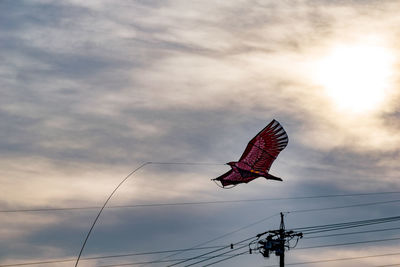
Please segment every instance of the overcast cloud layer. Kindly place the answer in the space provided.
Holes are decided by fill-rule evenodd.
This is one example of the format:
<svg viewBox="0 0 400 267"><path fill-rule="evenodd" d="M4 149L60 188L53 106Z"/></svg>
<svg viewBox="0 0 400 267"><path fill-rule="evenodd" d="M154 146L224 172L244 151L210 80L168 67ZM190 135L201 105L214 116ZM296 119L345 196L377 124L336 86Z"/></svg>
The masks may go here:
<svg viewBox="0 0 400 267"><path fill-rule="evenodd" d="M275 117L289 134L289 144L271 168L271 173L283 177L284 183L259 180L224 191L209 181L228 170L228 166L149 165L137 172L117 193L109 205L187 202L400 191L398 160L400 156L399 67L400 5L395 1L105 1L44 1L0 1L0 156L1 210L53 207L76 207L101 206L116 185L130 172L144 162L190 162L223 163L238 159L250 139ZM343 206L371 202L398 200L398 194L353 197L255 202L227 204L106 209L88 242L84 255L88 256L187 248L230 232L280 212ZM376 39L390 51L394 66L389 80L391 88L380 108L371 112L355 114L338 108L315 79L319 60L336 45L351 45L368 42ZM72 259L77 256L82 242L98 210L0 213L0 260L2 264L58 259ZM397 202L383 205L292 213L286 217L288 227L309 226L400 215ZM287 253L287 263L390 253L399 251L399 241L312 250L292 250ZM298 247L399 237L395 230L365 235L302 240ZM212 243L225 245L279 226L279 216ZM265 266L278 263L274 256L266 262L260 255L246 255L224 262L220 266ZM79 266L96 266L158 259L160 255L143 257L82 261ZM399 263L399 256L352 261L350 266L370 266ZM50 266L72 266L72 262L65 262ZM344 262L333 262L323 266L338 266Z"/></svg>

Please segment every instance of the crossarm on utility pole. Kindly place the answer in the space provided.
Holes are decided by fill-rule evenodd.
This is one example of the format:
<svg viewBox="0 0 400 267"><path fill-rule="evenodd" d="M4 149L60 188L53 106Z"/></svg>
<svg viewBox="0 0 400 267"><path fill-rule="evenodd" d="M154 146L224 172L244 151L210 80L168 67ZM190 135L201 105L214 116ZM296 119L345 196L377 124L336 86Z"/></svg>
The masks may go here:
<svg viewBox="0 0 400 267"><path fill-rule="evenodd" d="M274 252L276 256L279 256L279 267L285 267L285 249L290 247L290 242L293 238L297 238L296 245L298 240L304 235L300 232L296 232L291 230L286 232L284 220L284 215L282 212L280 213L281 217L280 226L278 230L270 230L263 233L256 235L257 239L253 240L249 245L250 250L250 254L252 254L252 251L257 251L263 255L263 256L268 258L271 254L271 252ZM266 235L266 238L260 240L260 237Z"/></svg>

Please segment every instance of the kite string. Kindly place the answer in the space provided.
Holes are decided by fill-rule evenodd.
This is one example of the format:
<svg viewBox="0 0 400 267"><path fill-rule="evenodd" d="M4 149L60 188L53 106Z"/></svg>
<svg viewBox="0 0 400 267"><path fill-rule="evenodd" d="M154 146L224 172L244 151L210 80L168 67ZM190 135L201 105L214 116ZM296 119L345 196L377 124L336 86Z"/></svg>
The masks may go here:
<svg viewBox="0 0 400 267"><path fill-rule="evenodd" d="M225 187L218 184L215 180L216 179L211 179L217 186L223 189L230 189L234 188L237 184L235 184L230 187Z"/></svg>
<svg viewBox="0 0 400 267"><path fill-rule="evenodd" d="M121 185L133 174L140 169L149 164L151 164L151 162L146 162L144 163L134 170L123 179L112 192L107 199L100 210L92 224L89 231L88 232L82 246L78 256L77 260L75 264L75 267L77 267L81 256L89 237L92 231L102 212L109 201L114 194Z"/></svg>
<svg viewBox="0 0 400 267"><path fill-rule="evenodd" d="M178 162L175 163L171 162L145 162L130 173L122 180L112 192L106 200L96 217L91 226L88 232L80 250L76 263L75 262L75 267L77 267L81 256L90 235L102 212L114 194L123 183L131 176L137 171L146 166L146 165L155 164L161 164L168 165L166 164L175 165L223 165L225 164L217 163L200 163Z"/></svg>

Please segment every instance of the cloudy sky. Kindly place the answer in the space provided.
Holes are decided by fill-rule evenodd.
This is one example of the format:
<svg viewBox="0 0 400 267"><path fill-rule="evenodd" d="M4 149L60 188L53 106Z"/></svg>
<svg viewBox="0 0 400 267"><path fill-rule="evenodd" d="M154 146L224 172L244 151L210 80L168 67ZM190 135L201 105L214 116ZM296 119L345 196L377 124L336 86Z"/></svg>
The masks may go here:
<svg viewBox="0 0 400 267"><path fill-rule="evenodd" d="M279 227L279 212L286 212L286 227L293 228L399 216L400 187L398 162L400 158L399 74L400 68L400 6L398 1L272 1L183 1L130 0L112 1L45 0L31 1L0 0L0 7L0 209L0 263L4 265L59 260L72 261L31 266L73 266L87 232L101 206L118 183L133 170L145 162L206 163L211 165L147 165L130 177L111 199L108 206L265 199L261 201L156 206L105 209L88 241L82 258L188 248L219 238L206 246L227 245ZM399 227L395 222L347 230L348 235L304 239L286 255L286 263L294 263L397 253L400 247L400 230L374 231ZM272 166L271 173L284 178L283 183L261 179L225 191L209 181L230 169L224 163L238 159L250 139L273 119L278 119L289 135L289 144ZM170 254L150 254L142 256L83 260L78 266L101 266L157 260ZM378 266L386 264L400 264L399 255L322 263L317 266ZM258 253L221 262L219 266L267 266L279 263L276 256L266 260ZM166 259L180 259L198 255L205 251L179 254ZM48 208L83 208L94 209L34 211L21 211ZM304 249L308 247L364 242L357 244ZM329 195L352 195L339 197L304 198ZM152 266L167 266L166 262Z"/></svg>

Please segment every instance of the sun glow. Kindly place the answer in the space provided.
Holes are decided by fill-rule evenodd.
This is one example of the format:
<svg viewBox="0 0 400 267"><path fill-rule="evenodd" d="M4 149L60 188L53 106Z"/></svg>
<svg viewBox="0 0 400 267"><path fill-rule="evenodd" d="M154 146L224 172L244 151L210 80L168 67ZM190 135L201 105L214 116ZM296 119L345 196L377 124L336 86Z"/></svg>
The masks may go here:
<svg viewBox="0 0 400 267"><path fill-rule="evenodd" d="M338 46L333 49L330 54L321 60L318 65L316 75L318 83L324 87L326 93L337 107L341 110L357 113L377 110L383 103L387 95L390 88L390 80L393 70L393 57L388 49L382 46L364 45L355 45L353 46Z"/></svg>

